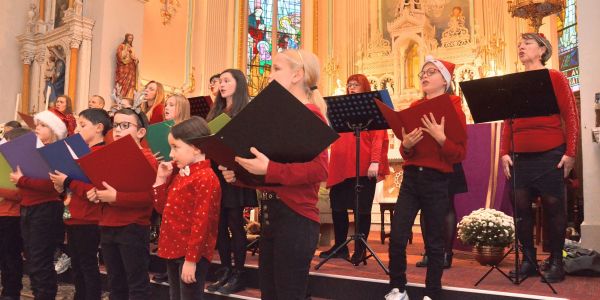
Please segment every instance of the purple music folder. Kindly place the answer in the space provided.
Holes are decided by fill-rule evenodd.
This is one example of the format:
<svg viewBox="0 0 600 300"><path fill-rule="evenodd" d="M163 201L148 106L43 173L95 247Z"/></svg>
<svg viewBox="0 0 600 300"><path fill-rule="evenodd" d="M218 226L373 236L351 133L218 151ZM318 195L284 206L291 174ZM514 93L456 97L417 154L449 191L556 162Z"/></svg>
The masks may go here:
<svg viewBox="0 0 600 300"><path fill-rule="evenodd" d="M48 165L37 150L38 142L37 136L33 133L28 133L0 146L0 151L13 169L15 171L18 165L25 177L41 179L48 179L50 170Z"/></svg>

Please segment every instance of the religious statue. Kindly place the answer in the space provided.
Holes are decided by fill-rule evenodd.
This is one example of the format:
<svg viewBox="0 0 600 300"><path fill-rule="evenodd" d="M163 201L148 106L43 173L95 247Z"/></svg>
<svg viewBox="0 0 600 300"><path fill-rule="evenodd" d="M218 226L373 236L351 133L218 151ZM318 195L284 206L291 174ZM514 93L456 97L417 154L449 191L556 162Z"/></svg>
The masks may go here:
<svg viewBox="0 0 600 300"><path fill-rule="evenodd" d="M346 89L342 84L342 82L340 78L336 79L336 84L337 86L334 92L334 94L335 96L340 95L345 95L346 93Z"/></svg>
<svg viewBox="0 0 600 300"><path fill-rule="evenodd" d="M136 56L132 45L134 37L133 34L127 33L123 42L119 45L116 53L117 63L115 79L115 86L119 87L118 93L120 97L127 98L132 98L136 89L138 74L138 66L139 62Z"/></svg>
<svg viewBox="0 0 600 300"><path fill-rule="evenodd" d="M64 55L61 55L61 48L57 47L49 48L49 56L44 67L44 76L46 84L44 95L47 95L49 99L44 99L49 102L47 106L52 107L57 97L64 94L65 78L65 73L66 67L64 59ZM49 96L48 93L48 88L50 92Z"/></svg>

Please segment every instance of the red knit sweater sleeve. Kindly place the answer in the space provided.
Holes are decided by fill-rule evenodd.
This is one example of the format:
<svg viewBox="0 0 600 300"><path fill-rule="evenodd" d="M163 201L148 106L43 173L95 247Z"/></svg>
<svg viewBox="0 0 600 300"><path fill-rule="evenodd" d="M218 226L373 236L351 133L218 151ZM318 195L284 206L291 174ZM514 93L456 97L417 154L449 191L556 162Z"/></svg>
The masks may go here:
<svg viewBox="0 0 600 300"><path fill-rule="evenodd" d="M22 188L28 189L40 192L44 192L57 193L52 182L50 179L38 179L30 178L23 175L19 180L16 185L17 187Z"/></svg>
<svg viewBox="0 0 600 300"><path fill-rule="evenodd" d="M328 156L327 151L323 151L322 153L310 162L302 163L281 163L270 161L268 167L265 182L270 183L276 183L284 185L298 185L318 183L327 180L328 175L327 164Z"/></svg>
<svg viewBox="0 0 600 300"><path fill-rule="evenodd" d="M500 157L505 156L503 155L508 155L510 150L510 132L508 124L509 120L505 120L502 124L501 134L500 143L500 154L499 152Z"/></svg>
<svg viewBox="0 0 600 300"><path fill-rule="evenodd" d="M10 189L0 188L0 197L5 199L4 200L4 201L19 202L20 202L20 197L17 189Z"/></svg>
<svg viewBox="0 0 600 300"><path fill-rule="evenodd" d="M69 186L70 191L73 193L77 196L82 199L87 199L87 192L95 187L93 186L95 185L90 184L77 180L72 180Z"/></svg>
<svg viewBox="0 0 600 300"><path fill-rule="evenodd" d="M199 262L201 258L201 254L202 244L213 235L211 232L214 224L210 224L212 220L207 216L215 216L219 214L220 204L220 189L218 180L211 180L214 176L210 176L207 172L213 172L209 169L204 170L193 184L194 194L195 195L191 228L191 234L187 241L187 246L185 260L192 262Z"/></svg>
<svg viewBox="0 0 600 300"><path fill-rule="evenodd" d="M566 141L566 151L565 155L572 157L575 157L577 152L577 140L579 133L579 121L575 97L571 89L567 78L560 71L551 69L550 71L553 87L557 100L558 105L560 110L560 114L563 120L566 133L565 137Z"/></svg>
<svg viewBox="0 0 600 300"><path fill-rule="evenodd" d="M153 190L154 207L157 212L161 214L163 213L166 204L167 198L167 193L168 185L169 184L165 183L164 184L154 187Z"/></svg>
<svg viewBox="0 0 600 300"><path fill-rule="evenodd" d="M458 142L447 139L446 140L443 146L442 144L441 152L445 159L449 162L454 164L460 162L464 160L466 156L466 146L464 142ZM465 130L467 125L466 122L466 116L463 111L462 108L461 98L457 96L451 96L451 100L457 114L459 121Z"/></svg>
<svg viewBox="0 0 600 300"><path fill-rule="evenodd" d="M371 148L371 153L370 162L380 163L382 160L382 149L386 135L387 134L385 130L378 130L368 133L370 134L372 139Z"/></svg>

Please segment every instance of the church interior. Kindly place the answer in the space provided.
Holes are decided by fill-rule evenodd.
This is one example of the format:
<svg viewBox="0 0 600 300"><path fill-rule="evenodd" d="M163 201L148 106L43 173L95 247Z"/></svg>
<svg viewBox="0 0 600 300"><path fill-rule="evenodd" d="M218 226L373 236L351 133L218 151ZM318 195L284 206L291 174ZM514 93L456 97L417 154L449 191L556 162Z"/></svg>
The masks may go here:
<svg viewBox="0 0 600 300"><path fill-rule="evenodd" d="M394 109L398 111L411 108L411 103L424 97L421 80L430 56L454 63L451 84L466 116L468 141L463 165L469 191L454 197L455 223L478 209L493 209L512 215L511 185L504 175L501 145L503 125L499 122L477 122L463 91L463 82L492 78L528 71L519 59L522 34L534 32L549 42L553 51L544 68L560 71L566 79L576 102L579 131L573 170L565 180L566 240L583 248L600 250L600 187L596 180L600 175L600 78L596 72L600 65L600 57L597 53L600 21L600 1L589 0L0 0L0 106L0 124L15 120L25 124L27 118L54 107L61 95L66 95L74 117L89 107L96 94L105 99L103 109L114 112L118 101L127 98L136 99L145 88L156 82L160 83L165 97L179 93L191 101L212 95L213 75L237 68L246 76L248 95L253 98L269 85L275 57L286 50L303 49L315 54L320 64L320 77L315 87L325 97L345 95L349 88L349 75L364 74L372 91L387 91ZM317 270L313 267L320 262L319 254L334 245L334 222L328 189L322 183L316 205L319 210L320 228L318 246L311 263L307 292L313 299L382 299L389 292L387 268L390 258L392 219L404 177L406 160L402 153L403 141L390 129L385 132L389 172L376 184L369 220L368 243L377 256L356 264L333 259ZM534 277L517 284L506 279L503 271L513 268L515 259L511 253L495 268L475 260L476 250L459 240L454 241L454 265L443 273L441 299L594 299L599 293L600 259L595 260L588 273L567 274L565 280L549 285ZM415 267L425 250L420 220L417 216L407 245L408 277L407 291L414 300L426 294L426 269ZM206 291L203 299L260 299L258 247L252 243L248 249L245 270L246 289L229 295ZM534 217L534 237L539 261L549 256L549 223L544 221L545 211L540 197L533 201L530 208ZM74 288L71 270L58 275L58 299L71 299ZM169 284L151 279L152 299L169 299ZM216 254L208 270L207 284L218 279L219 258ZM165 273L157 255L150 253L150 273ZM248 210L248 222L260 222L257 209ZM33 299L33 293L26 282L20 299ZM350 235L357 228L356 215L349 213ZM248 228L249 243L261 236ZM106 272L101 264L102 279L106 281ZM104 281L103 298L109 291ZM490 269L483 281L478 281Z"/></svg>

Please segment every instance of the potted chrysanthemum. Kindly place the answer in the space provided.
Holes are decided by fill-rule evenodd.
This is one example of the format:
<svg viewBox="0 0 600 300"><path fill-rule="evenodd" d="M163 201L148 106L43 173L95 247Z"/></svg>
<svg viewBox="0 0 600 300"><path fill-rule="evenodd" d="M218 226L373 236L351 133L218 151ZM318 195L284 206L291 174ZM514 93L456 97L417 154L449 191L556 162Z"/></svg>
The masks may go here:
<svg viewBox="0 0 600 300"><path fill-rule="evenodd" d="M505 248L513 243L514 235L514 225L513 218L500 211L493 209L486 209L482 208L472 212L468 215L463 217L458 225L458 236L463 243L473 246L473 252L477 261L483 265L497 265L502 259Z"/></svg>

